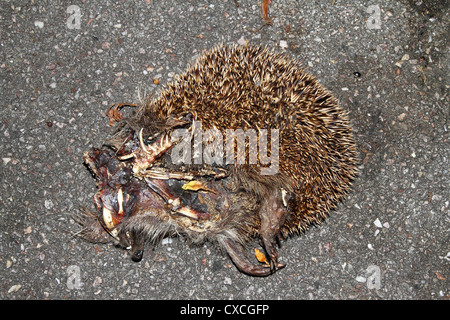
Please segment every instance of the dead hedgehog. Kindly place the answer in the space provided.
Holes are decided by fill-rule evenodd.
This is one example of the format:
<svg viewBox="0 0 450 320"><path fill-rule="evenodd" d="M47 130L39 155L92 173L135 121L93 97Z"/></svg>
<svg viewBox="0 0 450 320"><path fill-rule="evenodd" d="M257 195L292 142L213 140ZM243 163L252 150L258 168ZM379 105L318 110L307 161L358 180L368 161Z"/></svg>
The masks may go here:
<svg viewBox="0 0 450 320"><path fill-rule="evenodd" d="M97 212L85 211L76 218L84 227L81 231L82 236L93 242L115 242L130 250L133 261L141 260L146 242L155 245L166 236L182 235L193 243L214 242L226 251L239 270L252 276L266 276L285 266L278 259L277 245L282 237L305 230L309 225L320 223L348 192L357 172L356 147L347 113L339 106L337 100L312 76L305 73L297 61L259 46L219 46L205 51L187 71L179 75L156 96L139 105L117 104L108 110L111 124L118 120L117 131L102 149L94 148L84 153L84 161L96 178L98 190L94 197ZM259 237L264 253L256 250L259 263L252 263L246 255L246 244L252 237ZM138 107L135 112L127 116L119 110L125 106Z"/></svg>

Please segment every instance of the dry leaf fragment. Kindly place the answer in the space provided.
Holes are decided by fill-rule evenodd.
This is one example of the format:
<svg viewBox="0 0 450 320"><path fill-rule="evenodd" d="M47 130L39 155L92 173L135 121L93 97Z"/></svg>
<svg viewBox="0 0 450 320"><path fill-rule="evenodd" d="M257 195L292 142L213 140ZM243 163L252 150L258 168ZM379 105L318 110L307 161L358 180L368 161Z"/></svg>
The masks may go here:
<svg viewBox="0 0 450 320"><path fill-rule="evenodd" d="M259 249L255 248L255 255L257 259L259 262L264 263L269 266L269 264L266 257Z"/></svg>
<svg viewBox="0 0 450 320"><path fill-rule="evenodd" d="M440 273L436 271L435 273L438 279L441 280L445 280L446 278L440 274Z"/></svg>
<svg viewBox="0 0 450 320"><path fill-rule="evenodd" d="M262 0L261 6L262 6L263 15L263 19L267 21L268 20L269 20L268 12L269 8L270 3L271 5L271 0Z"/></svg>

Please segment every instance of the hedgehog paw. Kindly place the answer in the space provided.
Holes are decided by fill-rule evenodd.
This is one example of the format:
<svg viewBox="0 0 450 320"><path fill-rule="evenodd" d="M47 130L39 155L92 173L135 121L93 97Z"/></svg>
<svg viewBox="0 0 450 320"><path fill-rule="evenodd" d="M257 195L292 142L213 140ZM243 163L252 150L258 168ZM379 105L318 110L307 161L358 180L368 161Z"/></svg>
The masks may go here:
<svg viewBox="0 0 450 320"><path fill-rule="evenodd" d="M280 237L280 230L288 214L287 209L285 205L286 201L286 196L282 189L275 192L264 201L259 215L261 219L260 235L262 240L262 245L268 256L269 263L271 270L275 271L286 266L278 262L278 258L277 241Z"/></svg>
<svg viewBox="0 0 450 320"><path fill-rule="evenodd" d="M276 248L274 247L272 247L272 249L270 253L269 254L269 261L270 269L274 272L285 267L286 265L282 263L278 262L278 252Z"/></svg>

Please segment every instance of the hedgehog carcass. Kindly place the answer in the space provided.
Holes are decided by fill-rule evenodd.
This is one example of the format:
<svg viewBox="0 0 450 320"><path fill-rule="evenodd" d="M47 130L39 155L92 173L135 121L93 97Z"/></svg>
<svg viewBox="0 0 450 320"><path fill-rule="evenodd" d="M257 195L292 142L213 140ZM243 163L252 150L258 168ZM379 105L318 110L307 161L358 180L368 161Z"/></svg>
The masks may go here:
<svg viewBox="0 0 450 320"><path fill-rule="evenodd" d="M216 47L203 53L191 67L177 77L155 97L150 97L130 116L123 117L120 109L125 105L115 105L108 113L112 122L119 121L117 131L107 143L108 147L94 148L85 153L84 160L97 179L98 191L95 196L96 212L87 211L79 215L78 219L84 227L82 234L91 241L102 242L114 241L129 249L133 260L141 260L145 243L155 244L166 236L182 235L194 243L212 241L225 250L240 270L250 275L266 276L283 267L278 260L277 243L281 237L306 229L309 225L321 222L347 193L357 172L356 147L347 113L339 106L337 101L313 76L306 74L296 60L259 46L241 46L233 45ZM253 237L259 237L266 257L265 263L252 263L246 254L245 245Z"/></svg>

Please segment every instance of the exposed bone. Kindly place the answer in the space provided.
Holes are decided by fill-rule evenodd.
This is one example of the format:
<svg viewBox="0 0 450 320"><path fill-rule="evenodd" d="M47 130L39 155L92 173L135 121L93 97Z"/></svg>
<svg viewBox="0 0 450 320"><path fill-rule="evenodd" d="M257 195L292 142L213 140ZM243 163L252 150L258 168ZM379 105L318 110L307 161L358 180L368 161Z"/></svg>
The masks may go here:
<svg viewBox="0 0 450 320"><path fill-rule="evenodd" d="M172 205L173 206L173 210L177 210L180 205L181 205L181 201L180 198L176 197L174 198L172 198L168 200L168 203Z"/></svg>
<svg viewBox="0 0 450 320"><path fill-rule="evenodd" d="M166 145L170 143L171 141L169 140L171 140L169 136L167 135L165 135L165 141L163 145Z"/></svg>
<svg viewBox="0 0 450 320"><path fill-rule="evenodd" d="M125 234L128 240L131 239L130 233L127 231L126 230ZM128 250L131 250L132 246L131 244L124 249Z"/></svg>
<svg viewBox="0 0 450 320"><path fill-rule="evenodd" d="M198 212L188 207L181 206L183 207L181 207L175 211L175 212L186 216L193 219L197 220L199 219Z"/></svg>
<svg viewBox="0 0 450 320"><path fill-rule="evenodd" d="M84 152L83 157L84 162L88 165L92 172L98 177L98 172L93 161L92 160L90 156L89 151L85 151L87 152Z"/></svg>
<svg viewBox="0 0 450 320"><path fill-rule="evenodd" d="M142 134L143 129L142 128L139 134L139 138L141 149L136 150L132 155L130 155L119 157L120 160L127 159L133 156L135 156L132 169L134 174L138 177L142 177L145 171L150 167L151 167L153 162L164 153L171 148L173 144L170 141L167 135L165 135L159 138L160 140L156 142L152 145L145 145Z"/></svg>
<svg viewBox="0 0 450 320"><path fill-rule="evenodd" d="M139 139L142 150L146 153L150 154L150 153L146 147L143 140L143 129L142 127L139 133ZM152 151L154 151L153 148Z"/></svg>
<svg viewBox="0 0 450 320"><path fill-rule="evenodd" d="M103 218L105 225L108 229L114 229L114 227L115 227L112 219L112 215L110 210L105 207L103 207Z"/></svg>
<svg viewBox="0 0 450 320"><path fill-rule="evenodd" d="M156 168L152 168L154 169L149 169L144 172L143 176L148 178L164 180L172 179L183 180L191 180L195 177L191 174L191 175L186 173L178 172L167 172L163 170L159 170Z"/></svg>
<svg viewBox="0 0 450 320"><path fill-rule="evenodd" d="M148 186L155 192L164 199L168 205L169 209L175 213L179 213L188 217L197 220L210 218L208 213L195 210L183 205L180 198L173 195L171 192L163 182L159 180L152 180L145 178Z"/></svg>

